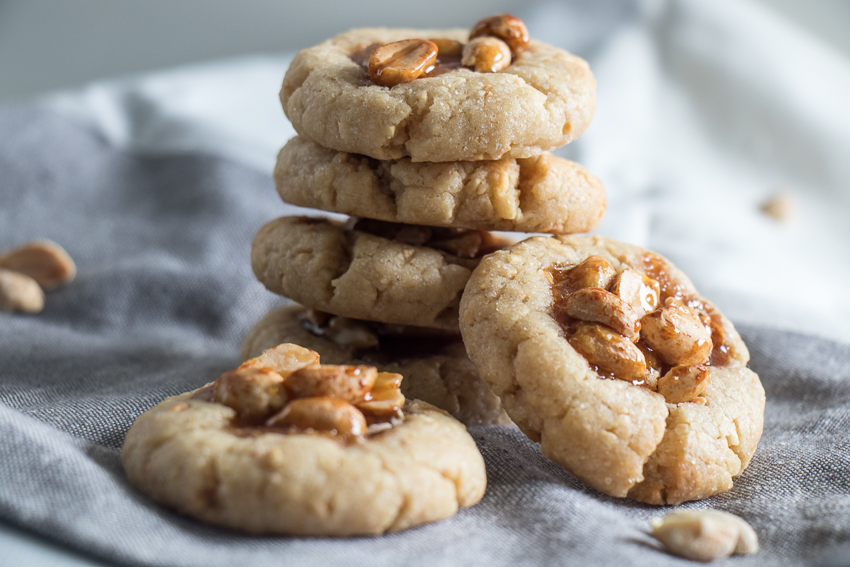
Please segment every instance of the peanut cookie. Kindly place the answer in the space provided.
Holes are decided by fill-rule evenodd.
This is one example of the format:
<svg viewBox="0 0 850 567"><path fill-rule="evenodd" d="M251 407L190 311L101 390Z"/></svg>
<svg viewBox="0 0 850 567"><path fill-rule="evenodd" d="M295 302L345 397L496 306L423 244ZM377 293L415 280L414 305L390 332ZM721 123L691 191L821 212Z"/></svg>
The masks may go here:
<svg viewBox="0 0 850 567"><path fill-rule="evenodd" d="M595 109L595 81L585 61L562 50L533 40L511 45L506 33L498 37L498 22L488 30L430 30L373 28L352 30L297 54L285 76L280 97L285 112L298 133L328 148L387 160L408 157L417 162L493 160L505 157L527 158L561 146L577 138L588 127Z"/></svg>
<svg viewBox="0 0 850 567"><path fill-rule="evenodd" d="M361 219L350 224L351 228L325 219L301 217L282 217L264 225L255 237L252 248L252 264L255 275L270 291L289 297L309 307L348 317L398 324L457 330L457 308L461 293L472 270L483 255L502 246L503 242L486 232L399 225Z"/></svg>
<svg viewBox="0 0 850 567"><path fill-rule="evenodd" d="M466 425L506 424L511 422L501 407L500 401L480 379L474 366L468 358L459 334L433 329L381 324L332 315L291 304L272 310L256 323L243 340L242 359L252 358L268 348L281 343L294 343L316 351L328 364L367 364L376 366L380 371L398 373L405 377L401 385L401 392L408 398L421 400L446 411Z"/></svg>
<svg viewBox="0 0 850 567"><path fill-rule="evenodd" d="M482 456L463 426L447 414L421 401L406 402L398 390L401 375L377 372L374 367L320 365L318 353L293 345L280 345L247 362L203 388L168 399L141 415L129 430L122 453L122 463L131 483L156 501L203 521L253 533L338 536L379 534L442 519L478 502L484 493L486 477Z"/></svg>
<svg viewBox="0 0 850 567"><path fill-rule="evenodd" d="M605 208L605 191L601 182L578 164L546 153L526 159L505 158L493 161L425 163L414 163L409 158L387 161L379 161L360 155L326 149L301 136L295 136L280 152L275 172L277 190L283 200L293 205L394 222L485 230L544 232L560 234L593 231L598 226Z"/></svg>
<svg viewBox="0 0 850 567"><path fill-rule="evenodd" d="M601 493L656 504L676 504L726 491L749 464L762 431L765 396L758 376L746 367L750 355L731 323L713 306L699 297L692 283L665 258L643 249L600 237L534 237L484 258L471 277L460 305L460 327L469 356L516 424L532 439L541 443L541 451Z"/></svg>

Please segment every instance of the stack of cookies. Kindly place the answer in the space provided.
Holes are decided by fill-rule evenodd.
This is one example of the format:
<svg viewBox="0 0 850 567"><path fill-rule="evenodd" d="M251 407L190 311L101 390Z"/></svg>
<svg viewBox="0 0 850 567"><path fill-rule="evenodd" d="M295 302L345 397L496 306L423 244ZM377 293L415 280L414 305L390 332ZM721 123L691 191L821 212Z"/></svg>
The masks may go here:
<svg viewBox="0 0 850 567"><path fill-rule="evenodd" d="M529 39L524 23L511 15L499 15L480 21L470 32L459 30L362 29L348 32L298 54L285 77L280 99L298 134L280 152L275 172L276 189L286 203L350 216L345 222L305 217L283 217L266 224L255 237L251 260L256 277L270 290L299 302L273 311L256 324L245 340L243 356L248 359L279 343L292 342L319 352L323 360L336 364L369 364L404 375L403 394L441 407L468 425L508 422L499 400L481 381L465 350L458 331L458 306L468 279L482 257L513 243L501 231L567 234L595 230L605 209L605 191L600 181L579 165L546 152L578 138L590 122L595 106L595 83L586 62L566 52Z"/></svg>

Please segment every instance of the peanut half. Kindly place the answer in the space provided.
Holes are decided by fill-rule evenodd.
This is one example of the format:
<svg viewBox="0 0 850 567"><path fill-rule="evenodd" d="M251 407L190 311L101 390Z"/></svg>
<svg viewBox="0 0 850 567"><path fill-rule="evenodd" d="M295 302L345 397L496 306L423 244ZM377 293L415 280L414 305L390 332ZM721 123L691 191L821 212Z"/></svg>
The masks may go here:
<svg viewBox="0 0 850 567"><path fill-rule="evenodd" d="M76 274L76 268L74 262L63 248L54 242L44 240L29 242L21 246L6 252L0 255L0 267L26 275L33 279L46 291L52 290L73 280Z"/></svg>
<svg viewBox="0 0 850 567"><path fill-rule="evenodd" d="M40 312L44 306L44 294L37 281L30 277L18 272L0 268L0 311L18 311L32 313Z"/></svg>
<svg viewBox="0 0 850 567"><path fill-rule="evenodd" d="M339 399L352 403L362 401L372 389L376 381L378 373L376 368L371 366L327 365L307 367L295 371L286 378L284 387L291 398L328 397Z"/></svg>
<svg viewBox="0 0 850 567"><path fill-rule="evenodd" d="M499 14L482 19L473 26L469 36L470 40L483 36L490 36L499 38L507 44L515 56L527 48L530 40L528 31L526 26L522 20L510 14Z"/></svg>
<svg viewBox="0 0 850 567"><path fill-rule="evenodd" d="M759 549L757 534L747 522L735 515L717 510L676 510L661 518L651 519L652 535L671 553L689 559L708 562L728 557L733 554L748 555L756 554Z"/></svg>
<svg viewBox="0 0 850 567"><path fill-rule="evenodd" d="M599 288L583 288L573 293L566 299L565 306L566 313L571 317L583 321L600 323L609 327L633 341L639 340L640 321L637 315L630 305L612 293Z"/></svg>
<svg viewBox="0 0 850 567"><path fill-rule="evenodd" d="M373 416L380 418L387 418L395 416L400 412L405 402L405 397L400 391L400 387L402 379L401 375L394 373L380 372L368 398L361 403L356 404L359 409Z"/></svg>
<svg viewBox="0 0 850 567"><path fill-rule="evenodd" d="M711 333L692 310L676 300L669 298L662 307L648 314L641 319L641 337L651 348L657 352L666 363L672 366L683 364L688 365L703 364L707 361L712 351Z"/></svg>
<svg viewBox="0 0 850 567"><path fill-rule="evenodd" d="M421 39L409 39L381 45L374 49L370 55L368 69L369 75L373 82L381 86L390 87L401 84L411 82L426 72L429 67L435 64L438 51L437 45L427 40Z"/></svg>
<svg viewBox="0 0 850 567"><path fill-rule="evenodd" d="M248 360L242 363L239 368L246 368L251 367L272 369L279 373L284 377L295 371L308 366L314 366L319 365L319 353L290 343L285 343L276 346L265 351L259 356Z"/></svg>
<svg viewBox="0 0 850 567"><path fill-rule="evenodd" d="M630 304L640 318L656 309L659 301L659 284L654 280L629 268L625 268L615 276L609 285L608 289L623 300Z"/></svg>
<svg viewBox="0 0 850 567"><path fill-rule="evenodd" d="M603 370L611 373L617 378L628 381L639 381L645 379L646 365L643 354L635 344L620 334L603 325L583 322L578 324L575 332L568 340L571 346L591 364Z"/></svg>
<svg viewBox="0 0 850 567"><path fill-rule="evenodd" d="M463 48L462 65L466 67L472 67L476 72L485 73L494 73L502 70L508 67L511 62L511 51L508 45L498 37L482 36L473 39Z"/></svg>
<svg viewBox="0 0 850 567"><path fill-rule="evenodd" d="M248 367L235 369L225 373L216 380L213 387L213 393L215 401L233 408L241 418L251 420L264 418L278 411L287 404L287 396L283 387L284 379L279 373L269 368Z"/></svg>
<svg viewBox="0 0 850 567"><path fill-rule="evenodd" d="M680 403L693 401L704 392L710 380L711 374L708 367L701 365L677 365L657 381L657 390L665 399L669 403Z"/></svg>
<svg viewBox="0 0 850 567"><path fill-rule="evenodd" d="M342 436L363 436L367 429L366 419L358 409L346 401L327 397L311 397L292 400L277 414L267 420L266 425L271 427L288 428L294 428L304 431L311 430L330 433Z"/></svg>
<svg viewBox="0 0 850 567"><path fill-rule="evenodd" d="M591 255L575 266L567 270L556 270L554 278L558 292L565 295L583 288L597 288L606 289L616 274L615 270L608 261L597 255Z"/></svg>

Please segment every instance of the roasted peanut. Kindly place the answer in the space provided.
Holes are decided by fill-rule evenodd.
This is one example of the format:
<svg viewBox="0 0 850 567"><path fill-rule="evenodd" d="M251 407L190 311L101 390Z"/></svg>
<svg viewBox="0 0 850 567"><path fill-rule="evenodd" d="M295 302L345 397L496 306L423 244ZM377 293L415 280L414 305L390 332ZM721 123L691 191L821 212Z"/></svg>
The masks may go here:
<svg viewBox="0 0 850 567"><path fill-rule="evenodd" d="M438 49L433 42L421 39L408 39L379 46L372 51L369 61L368 69L370 78L378 85L389 87L413 81L424 73L431 66L435 65Z"/></svg>
<svg viewBox="0 0 850 567"><path fill-rule="evenodd" d="M499 38L486 36L474 38L467 44L463 47L462 65L466 67L472 67L476 72L483 73L494 73L502 70L508 67L511 62L511 51L508 45Z"/></svg>
<svg viewBox="0 0 850 567"><path fill-rule="evenodd" d="M570 345L592 365L612 374L617 378L628 381L639 381L644 379L646 371L646 363L642 353L634 343L606 326L594 323L586 323L582 322L577 325L575 333L568 340Z"/></svg>
<svg viewBox="0 0 850 567"><path fill-rule="evenodd" d="M679 403L692 401L703 393L709 383L711 375L710 371L706 366L700 365L678 365L669 370L665 375L658 380L657 389L658 393L662 395L668 403Z"/></svg>
<svg viewBox="0 0 850 567"><path fill-rule="evenodd" d="M278 413L267 420L266 425L271 427L290 428L296 428L303 431L312 430L344 436L362 436L366 432L367 426L366 419L358 409L346 401L333 398L321 397L313 397L292 400Z"/></svg>
<svg viewBox="0 0 850 567"><path fill-rule="evenodd" d="M523 51L528 47L529 41L529 34L526 26L522 20L510 14L500 14L483 19L474 25L470 33L470 40L482 36L491 36L499 38L509 46L514 55Z"/></svg>
<svg viewBox="0 0 850 567"><path fill-rule="evenodd" d="M402 379L401 375L393 373L380 372L374 386L366 400L357 404L357 407L369 415L381 418L391 417L398 414L405 402L404 396L400 391L400 386Z"/></svg>
<svg viewBox="0 0 850 567"><path fill-rule="evenodd" d="M683 364L688 365L702 364L706 362L712 350L712 344L710 332L691 309L670 297L662 307L644 316L641 320L641 338L660 355L664 362L672 366Z"/></svg>
<svg viewBox="0 0 850 567"><path fill-rule="evenodd" d="M374 386L378 374L377 369L371 366L325 365L301 368L287 376L284 385L290 398L329 397L344 400L350 403L355 403L363 400Z"/></svg>
<svg viewBox="0 0 850 567"><path fill-rule="evenodd" d="M262 419L280 410L287 403L287 395L283 388L284 378L277 372L269 368L246 367L229 371L221 375L213 385L213 395L215 401L233 408L241 418L251 420Z"/></svg>
<svg viewBox="0 0 850 567"><path fill-rule="evenodd" d="M591 255L575 266L567 270L556 270L554 276L555 284L563 294L568 294L583 288L597 288L606 289L616 273L610 263L600 256L596 255Z"/></svg>
<svg viewBox="0 0 850 567"><path fill-rule="evenodd" d="M607 289L631 305L640 319L647 313L654 311L658 307L659 295L659 284L650 278L629 268L625 269L615 276Z"/></svg>
<svg viewBox="0 0 850 567"><path fill-rule="evenodd" d="M344 317L332 317L329 321L325 329L326 336L331 340L341 345L359 349L364 349L374 347L379 344L379 337L364 323L355 319Z"/></svg>
<svg viewBox="0 0 850 567"><path fill-rule="evenodd" d="M655 518L651 520L652 532L653 537L660 541L669 552L688 559L707 562L728 557L733 554L744 554L748 555L757 553L759 548L757 535L748 523L735 515L716 510L677 510L667 514L664 518Z"/></svg>
<svg viewBox="0 0 850 567"><path fill-rule="evenodd" d="M6 252L0 255L0 267L26 275L33 279L46 291L53 289L71 281L75 277L76 269L74 262L62 247L52 241L33 241Z"/></svg>
<svg viewBox="0 0 850 567"><path fill-rule="evenodd" d="M455 40L440 38L432 39L428 39L438 47L438 58L460 58L462 55L464 45L460 42Z"/></svg>
<svg viewBox="0 0 850 567"><path fill-rule="evenodd" d="M44 306L44 294L41 287L33 278L18 272L0 268L0 311L17 311L33 313L40 312Z"/></svg>
<svg viewBox="0 0 850 567"><path fill-rule="evenodd" d="M573 293L565 300L565 311L570 317L583 321L600 323L609 327L633 341L639 339L640 325L639 318L630 305L612 293L599 288L583 288Z"/></svg>
<svg viewBox="0 0 850 567"><path fill-rule="evenodd" d="M276 371L285 377L296 370L309 366L319 365L319 354L314 351L293 344L285 343L268 349L255 358L250 359L242 363L239 368L247 368L251 367L262 368L269 368Z"/></svg>
<svg viewBox="0 0 850 567"><path fill-rule="evenodd" d="M657 382L661 375L662 365L662 361L651 348L642 341L638 341L636 345L644 356L647 368L643 384L653 390L657 389Z"/></svg>

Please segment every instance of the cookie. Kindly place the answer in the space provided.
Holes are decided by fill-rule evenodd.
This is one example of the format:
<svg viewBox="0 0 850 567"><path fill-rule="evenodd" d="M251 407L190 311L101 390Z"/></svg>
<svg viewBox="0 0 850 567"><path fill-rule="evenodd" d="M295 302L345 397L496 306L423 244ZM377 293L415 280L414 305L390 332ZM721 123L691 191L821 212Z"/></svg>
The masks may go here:
<svg viewBox="0 0 850 567"><path fill-rule="evenodd" d="M390 323L457 330L457 303L469 276L481 256L502 244L488 233L398 225L369 221L357 222L352 230L331 220L303 217L282 217L264 225L255 237L252 248L252 264L255 275L270 291L291 298L305 306L348 317Z"/></svg>
<svg viewBox="0 0 850 567"><path fill-rule="evenodd" d="M283 109L298 133L325 147L387 160L409 157L416 162L494 160L506 157L527 158L561 146L577 138L588 127L595 109L595 81L585 61L562 50L531 39L525 50L514 55L509 66L498 72L480 72L461 66L461 60L439 54L431 75L390 87L375 84L367 70L370 46L378 42L395 42L411 38L450 40L465 43L470 39L466 30L430 30L373 28L352 30L299 53L288 68L280 93Z"/></svg>
<svg viewBox="0 0 850 567"><path fill-rule="evenodd" d="M274 308L255 324L243 341L242 358L248 359L275 345L282 343L294 343L316 351L327 364L367 364L376 366L380 371L400 374L405 377L401 385L401 392L409 399L418 399L444 410L466 425L508 424L510 420L502 409L500 401L480 379L474 366L468 358L459 335L433 329L384 325L321 313L293 304Z"/></svg>
<svg viewBox="0 0 850 567"><path fill-rule="evenodd" d="M278 192L285 202L299 206L393 222L484 230L561 233L592 232L599 224L606 205L605 191L601 182L580 165L547 153L524 159L504 158L497 161L416 163L407 158L387 161L376 160L360 155L327 149L301 136L296 136L280 151L274 175Z"/></svg>
<svg viewBox="0 0 850 567"><path fill-rule="evenodd" d="M140 416L127 433L121 460L130 483L159 503L205 522L253 533L338 536L380 534L442 519L480 501L487 483L483 460L464 426L440 410L420 401L404 402L397 389L400 376L378 372L372 367L341 367L320 365L317 353L294 345L279 345L201 389L169 398ZM386 413L388 399L394 404Z"/></svg>
<svg viewBox="0 0 850 567"><path fill-rule="evenodd" d="M704 498L732 488L732 479L744 472L752 457L763 428L764 391L757 375L746 367L750 354L732 325L714 306L700 298L692 283L666 259L647 250L600 237L559 236L531 238L485 258L471 276L460 305L460 328L471 360L502 403L509 416L530 438L541 443L541 450L584 482L606 494L654 504L673 504Z"/></svg>

